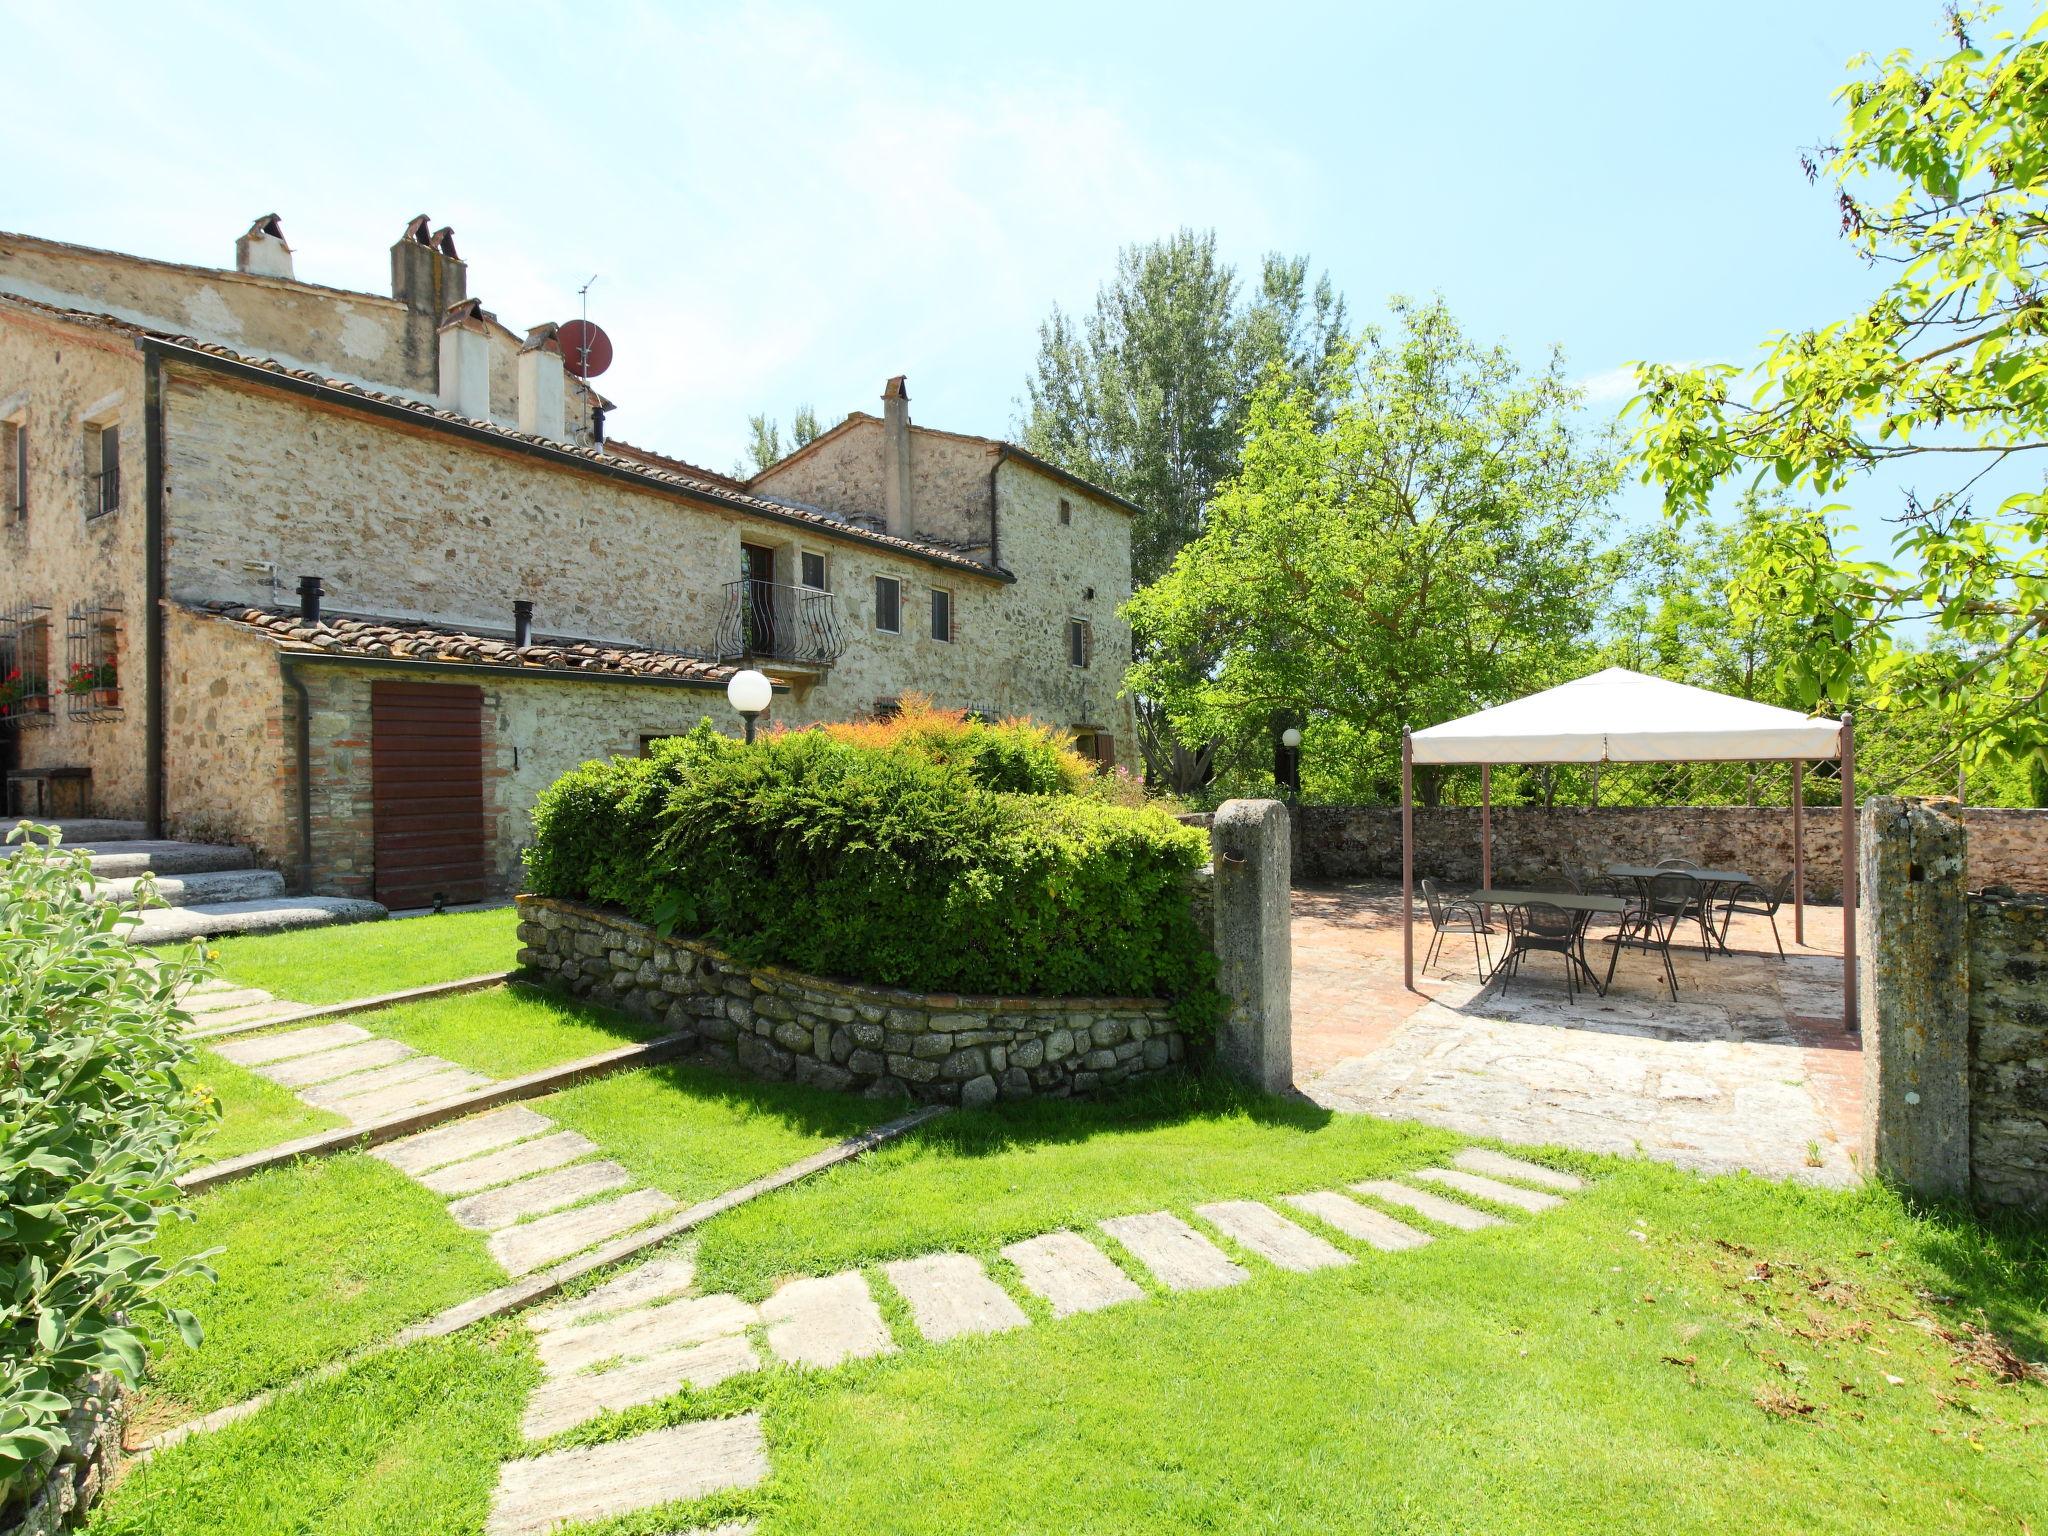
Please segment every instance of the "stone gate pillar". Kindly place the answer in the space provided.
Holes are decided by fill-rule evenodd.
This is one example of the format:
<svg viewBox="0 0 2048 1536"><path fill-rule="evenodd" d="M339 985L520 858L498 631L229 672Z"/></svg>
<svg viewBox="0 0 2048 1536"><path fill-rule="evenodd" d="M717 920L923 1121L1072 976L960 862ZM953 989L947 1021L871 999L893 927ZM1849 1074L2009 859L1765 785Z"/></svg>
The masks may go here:
<svg viewBox="0 0 2048 1536"><path fill-rule="evenodd" d="M1923 1198L1965 1197L1970 1187L1969 955L1965 828L1951 801L1876 796L1863 807L1859 840L1860 881L1858 991L1863 1033L1864 1087L1863 1170Z"/></svg>
<svg viewBox="0 0 2048 1536"><path fill-rule="evenodd" d="M1219 958L1219 986L1231 1005L1218 1039L1218 1057L1230 1075L1271 1092L1286 1092L1292 1087L1291 1031L1290 826L1286 806L1273 800L1230 800L1215 813L1212 836L1215 947Z"/></svg>

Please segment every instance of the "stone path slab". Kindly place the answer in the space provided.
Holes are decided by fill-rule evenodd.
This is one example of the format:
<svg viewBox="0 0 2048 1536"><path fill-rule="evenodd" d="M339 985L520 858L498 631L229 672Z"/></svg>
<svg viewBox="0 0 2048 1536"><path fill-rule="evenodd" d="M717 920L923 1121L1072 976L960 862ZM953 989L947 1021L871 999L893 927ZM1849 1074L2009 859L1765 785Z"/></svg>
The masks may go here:
<svg viewBox="0 0 2048 1536"><path fill-rule="evenodd" d="M372 1155L413 1176L494 1150L553 1129L554 1121L523 1105L510 1105L389 1143L373 1150Z"/></svg>
<svg viewBox="0 0 2048 1536"><path fill-rule="evenodd" d="M1534 1213L1552 1209L1564 1203L1560 1196L1504 1183L1485 1176L1455 1169L1430 1168L1416 1171L1411 1177L1428 1181L1464 1194Z"/></svg>
<svg viewBox="0 0 2048 1536"><path fill-rule="evenodd" d="M1586 1187L1585 1181L1577 1176L1485 1148L1468 1147L1458 1152L1452 1161L1457 1167L1472 1172L1497 1178L1513 1179L1561 1191L1576 1191Z"/></svg>
<svg viewBox="0 0 2048 1536"><path fill-rule="evenodd" d="M558 1168L599 1150L596 1143L574 1131L558 1131L456 1164L415 1175L417 1181L430 1190L448 1196L468 1194Z"/></svg>
<svg viewBox="0 0 2048 1536"><path fill-rule="evenodd" d="M657 1504L689 1500L759 1484L769 1474L767 1451L758 1414L686 1424L596 1446L574 1448L504 1463L485 1536L539 1536L560 1524L600 1519Z"/></svg>
<svg viewBox="0 0 2048 1536"><path fill-rule="evenodd" d="M761 1360L746 1337L733 1334L684 1349L660 1354L604 1371L574 1373L546 1380L531 1397L521 1425L525 1439L541 1440L608 1412L621 1411L668 1398L685 1385L704 1391L725 1380L761 1369Z"/></svg>
<svg viewBox="0 0 2048 1536"><path fill-rule="evenodd" d="M651 1305L686 1295L695 1281L695 1259L689 1252L651 1260L610 1280L582 1296L528 1314L528 1324L538 1332L581 1326L632 1308Z"/></svg>
<svg viewBox="0 0 2048 1536"><path fill-rule="evenodd" d="M211 1023L208 1015L277 1001L271 993L259 988L238 987L231 983L217 979L211 983L189 989L180 996L179 1005L199 1023Z"/></svg>
<svg viewBox="0 0 2048 1536"><path fill-rule="evenodd" d="M1381 1212L1335 1192L1313 1192L1281 1197L1290 1205L1321 1220L1346 1235L1383 1251L1400 1251L1422 1246L1433 1240L1429 1235L1410 1227Z"/></svg>
<svg viewBox="0 0 2048 1536"><path fill-rule="evenodd" d="M251 1067L371 1039L370 1032L354 1024L336 1023L273 1034L228 1041L207 1047L216 1054L236 1065Z"/></svg>
<svg viewBox="0 0 2048 1536"><path fill-rule="evenodd" d="M915 1325L927 1339L938 1343L961 1335L993 1333L1028 1326L1029 1318L1008 1294L989 1277L978 1260L967 1254L941 1253L883 1264L883 1271L910 1308Z"/></svg>
<svg viewBox="0 0 2048 1536"><path fill-rule="evenodd" d="M1196 1213L1246 1249L1278 1267L1299 1273L1353 1263L1352 1257L1255 1200L1236 1200L1196 1206Z"/></svg>
<svg viewBox="0 0 2048 1536"><path fill-rule="evenodd" d="M1109 1257L1077 1233L1062 1230L1009 1245L1001 1250L1003 1256L1016 1266L1026 1287L1047 1302L1056 1318L1102 1309L1122 1302L1142 1299L1145 1293Z"/></svg>
<svg viewBox="0 0 2048 1536"><path fill-rule="evenodd" d="M827 1277L800 1279L782 1286L759 1308L771 1353L786 1365L829 1368L848 1360L892 1353L895 1348L890 1331L860 1272L851 1270Z"/></svg>
<svg viewBox="0 0 2048 1536"><path fill-rule="evenodd" d="M462 1070L444 1059L429 1055L410 1054L399 1061L333 1081L306 1085L297 1090L300 1098L319 1107L336 1108L345 1100L362 1097L446 1071Z"/></svg>
<svg viewBox="0 0 2048 1536"><path fill-rule="evenodd" d="M474 1230L495 1231L531 1216L538 1216L632 1183L632 1173L614 1161L601 1160L564 1167L452 1202L447 1209L458 1223Z"/></svg>
<svg viewBox="0 0 2048 1536"><path fill-rule="evenodd" d="M492 1080L480 1074L457 1068L448 1068L380 1090L338 1100L330 1107L353 1123L361 1124L380 1119L407 1109L452 1098L489 1084Z"/></svg>
<svg viewBox="0 0 2048 1536"><path fill-rule="evenodd" d="M350 1045L262 1065L252 1069L259 1075L282 1086L298 1088L395 1064L416 1055L411 1047L392 1039L373 1039Z"/></svg>
<svg viewBox="0 0 2048 1536"><path fill-rule="evenodd" d="M651 1220L675 1208L675 1202L656 1190L643 1190L511 1227L492 1235L487 1244L492 1257L512 1276L521 1276Z"/></svg>
<svg viewBox="0 0 2048 1536"><path fill-rule="evenodd" d="M537 1351L544 1368L554 1374L568 1374L612 1360L641 1358L698 1344L719 1337L740 1335L759 1318L755 1308L735 1297L722 1293L704 1297L687 1297L629 1312L607 1321L547 1331L537 1338Z"/></svg>
<svg viewBox="0 0 2048 1536"><path fill-rule="evenodd" d="M196 1034L227 1033L253 1029L268 1024L282 1024L318 1011L315 1006L272 997L266 1001L244 1004L194 1017L190 1030Z"/></svg>
<svg viewBox="0 0 2048 1536"><path fill-rule="evenodd" d="M1392 1180L1373 1180L1351 1185L1354 1190L1412 1210L1430 1219L1463 1231L1473 1231L1502 1224L1502 1218Z"/></svg>
<svg viewBox="0 0 2048 1536"><path fill-rule="evenodd" d="M1166 1211L1107 1219L1098 1225L1139 1259L1162 1284L1175 1291L1207 1289L1237 1284L1247 1279L1249 1273L1184 1222Z"/></svg>

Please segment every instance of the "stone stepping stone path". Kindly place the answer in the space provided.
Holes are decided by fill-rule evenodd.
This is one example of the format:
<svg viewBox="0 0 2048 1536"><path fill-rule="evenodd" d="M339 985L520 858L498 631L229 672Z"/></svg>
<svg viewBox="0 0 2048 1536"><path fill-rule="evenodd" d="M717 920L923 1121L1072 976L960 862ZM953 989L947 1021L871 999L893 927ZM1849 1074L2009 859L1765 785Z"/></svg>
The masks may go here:
<svg viewBox="0 0 2048 1536"><path fill-rule="evenodd" d="M645 1189L532 1220L498 1231L487 1244L492 1257L513 1277L524 1276L647 1223L678 1208L675 1202L657 1190Z"/></svg>
<svg viewBox="0 0 2048 1536"><path fill-rule="evenodd" d="M179 997L180 1006L192 1017L188 1032L198 1034L229 1027L269 1023L284 1023L314 1010L315 1006L279 998L263 989L244 986L221 978L213 978L188 987Z"/></svg>
<svg viewBox="0 0 2048 1536"><path fill-rule="evenodd" d="M771 1364L822 1369L895 1352L896 1343L866 1277L858 1270L786 1282L757 1308L729 1294L694 1295L694 1262L680 1253L651 1260L586 1294L527 1314L545 1379L528 1403L522 1427L527 1440L544 1441L602 1415L661 1401L687 1386L702 1389ZM505 1462L486 1536L513 1536L759 1483L768 1469L757 1416L745 1414ZM1476 1230L1508 1222L1433 1190L1469 1195L1535 1214L1563 1203L1555 1192L1586 1187L1583 1180L1502 1154L1471 1149L1453 1169L1423 1169L1397 1180L1371 1180L1352 1187L1456 1230ZM916 1332L933 1343L1029 1328L1032 1319L972 1254L945 1252L883 1263L880 1270L905 1304ZM1061 1318L1145 1299L1146 1293L1115 1259L1078 1231L1059 1231L1009 1244L1001 1250L1023 1287ZM398 1142L376 1153L424 1182L447 1169L491 1161L530 1184L554 1175L509 1155L570 1134L517 1105ZM1180 1217L1161 1211L1107 1219L1097 1224L1170 1291L1198 1291L1243 1283L1253 1274ZM1305 1272L1356 1263L1351 1254L1261 1201L1245 1199L1199 1204L1193 1213L1250 1256L1286 1271ZM1389 1252L1424 1247L1434 1237L1342 1192L1314 1191L1281 1197L1282 1204L1369 1248ZM501 1237L561 1219L558 1215L503 1229Z"/></svg>

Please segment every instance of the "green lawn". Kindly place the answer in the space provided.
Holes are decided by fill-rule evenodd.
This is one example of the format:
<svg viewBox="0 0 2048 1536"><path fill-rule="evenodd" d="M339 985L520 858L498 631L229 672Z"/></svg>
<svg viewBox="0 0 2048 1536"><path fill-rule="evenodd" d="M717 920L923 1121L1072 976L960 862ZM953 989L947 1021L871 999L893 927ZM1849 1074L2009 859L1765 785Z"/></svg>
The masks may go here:
<svg viewBox="0 0 2048 1536"><path fill-rule="evenodd" d="M222 1107L222 1114L195 1144L194 1155L201 1162L221 1161L344 1124L342 1117L304 1103L292 1091L221 1058L201 1046L195 1075L212 1091Z"/></svg>
<svg viewBox="0 0 2048 1536"><path fill-rule="evenodd" d="M516 910L504 908L220 939L212 945L221 974L243 985L263 988L280 997L322 1005L517 967Z"/></svg>
<svg viewBox="0 0 2048 1536"><path fill-rule="evenodd" d="M446 1213L443 1201L378 1160L359 1154L291 1164L226 1186L193 1202L195 1220L166 1225L161 1248L170 1258L220 1247L210 1262L220 1278L212 1285L195 1278L177 1283L175 1300L198 1314L206 1333L199 1350L172 1343L151 1364L151 1390L170 1404L152 1411L172 1420L232 1403L383 1338L415 1320L502 1283L502 1271L487 1257L482 1236L459 1227Z"/></svg>
<svg viewBox="0 0 2048 1536"><path fill-rule="evenodd" d="M361 1015L353 1021L378 1035L398 1039L424 1053L437 1055L498 1079L516 1077L660 1035L666 1026L535 987L508 985L383 1009Z"/></svg>
<svg viewBox="0 0 2048 1536"><path fill-rule="evenodd" d="M1993 1333L2031 1360L2048 1359L2048 1236L1911 1210L1884 1190L1830 1193L1742 1178L1703 1180L1652 1162L1559 1156L1596 1182L1558 1210L1394 1255L1348 1246L1358 1263L1303 1276L1252 1261L1253 1279L1226 1291L1162 1296L1055 1322L1034 1302L1030 1329L936 1346L914 1338L885 1289L902 1352L826 1373L766 1372L587 1424L570 1441L611 1439L679 1419L754 1407L764 1412L774 1474L760 1489L610 1523L605 1536L650 1536L752 1514L765 1536L869 1530L920 1536L980 1532L1501 1532L1990 1533L2048 1529L2048 1383L2008 1379ZM1111 1215L1331 1187L1440 1160L1461 1137L1196 1084L1118 1106L1050 1105L949 1117L879 1153L717 1219L702 1232L699 1287L762 1295L777 1279L949 1246L986 1255L1013 1238ZM171 1533L204 1528L183 1500L214 1498L275 1530L479 1533L489 1485L532 1375L518 1348L475 1336L370 1369L353 1395L327 1383L289 1395L245 1425L171 1450L117 1491L94 1530ZM838 1133L825 1110L748 1085L691 1082L644 1072L556 1096L549 1112L602 1138L621 1125L647 1135L621 1158L684 1197L737 1181L738 1164L699 1176L700 1161L731 1156L720 1118L757 1138L764 1163ZM429 1476L450 1492L431 1528L417 1506ZM417 1422L418 1433L379 1441L382 1420ZM826 1100L848 1114L881 1107Z"/></svg>

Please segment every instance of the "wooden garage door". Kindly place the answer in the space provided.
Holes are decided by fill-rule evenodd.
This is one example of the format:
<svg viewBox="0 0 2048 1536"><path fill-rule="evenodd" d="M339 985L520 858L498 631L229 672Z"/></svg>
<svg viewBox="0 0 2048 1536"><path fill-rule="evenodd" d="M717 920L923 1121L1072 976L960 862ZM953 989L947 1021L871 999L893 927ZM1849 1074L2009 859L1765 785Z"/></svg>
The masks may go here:
<svg viewBox="0 0 2048 1536"><path fill-rule="evenodd" d="M393 909L431 905L438 897L452 904L485 898L486 850L482 773L482 690L475 686L378 682L373 684L371 745L376 899Z"/></svg>

